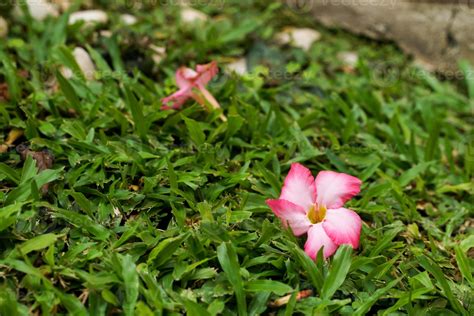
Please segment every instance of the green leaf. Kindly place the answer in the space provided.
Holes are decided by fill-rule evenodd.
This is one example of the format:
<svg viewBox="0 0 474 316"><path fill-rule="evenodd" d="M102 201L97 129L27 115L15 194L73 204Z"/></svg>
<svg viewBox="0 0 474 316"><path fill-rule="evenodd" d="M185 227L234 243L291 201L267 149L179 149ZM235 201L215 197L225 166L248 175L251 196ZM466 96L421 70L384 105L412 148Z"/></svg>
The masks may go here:
<svg viewBox="0 0 474 316"><path fill-rule="evenodd" d="M50 233L46 234L40 235L26 241L19 246L19 252L24 255L28 254L28 253L46 248L55 243L57 241L56 240L61 236Z"/></svg>
<svg viewBox="0 0 474 316"><path fill-rule="evenodd" d="M404 226L398 226L397 224L397 226L388 231L383 234L384 237L376 243L370 253L370 257L373 257L377 255L384 249L387 247L389 247L392 241L401 231L405 229Z"/></svg>
<svg viewBox="0 0 474 316"><path fill-rule="evenodd" d="M425 270L432 274L435 278L438 284L442 290L443 295L447 298L451 305L456 311L462 315L467 315L466 310L461 306L459 302L455 297L447 280L443 272L437 264L433 265L426 256L418 256L417 260Z"/></svg>
<svg viewBox="0 0 474 316"><path fill-rule="evenodd" d="M244 122L244 120L241 116L237 114L232 114L234 115L228 115L227 126L227 128L225 136L225 141L227 141L240 130Z"/></svg>
<svg viewBox="0 0 474 316"><path fill-rule="evenodd" d="M23 182L17 187L9 193L5 201L5 204L8 205L15 202L22 202L28 200L32 194L32 187L38 188L43 186L45 184L53 181L59 178L62 172L62 168L60 169L47 169ZM24 173L30 173L32 169ZM30 166L34 166L33 164ZM30 177L29 176L24 177Z"/></svg>
<svg viewBox="0 0 474 316"><path fill-rule="evenodd" d="M86 309L79 299L74 295L70 294L66 294L56 289L55 294L60 298L61 302L66 308L68 312L68 315L75 316L87 316L89 315Z"/></svg>
<svg viewBox="0 0 474 316"><path fill-rule="evenodd" d="M192 301L184 298L182 300L185 306L186 312L187 315L192 316L210 316L211 314L203 307L199 304Z"/></svg>
<svg viewBox="0 0 474 316"><path fill-rule="evenodd" d="M8 87L9 94L13 100L18 100L21 96L21 91L16 68L10 57L6 54L0 46L0 60L3 64L3 68Z"/></svg>
<svg viewBox="0 0 474 316"><path fill-rule="evenodd" d="M150 253L147 260L148 264L154 263L155 267L159 267L167 262L180 246L190 235L189 233L185 233L180 236L166 239L160 242Z"/></svg>
<svg viewBox="0 0 474 316"><path fill-rule="evenodd" d="M24 163L21 176L20 183L21 184L25 183L28 180L34 177L37 173L36 162L32 157L33 156L28 155L24 162Z"/></svg>
<svg viewBox="0 0 474 316"><path fill-rule="evenodd" d="M218 246L217 250L217 254L218 260L227 278L232 286L236 296L237 300L237 304L238 314L241 316L247 315L247 307L245 294L243 284L242 278L240 274L240 267L237 255L235 251L234 247L231 242L223 242Z"/></svg>
<svg viewBox="0 0 474 316"><path fill-rule="evenodd" d="M467 256L462 250L460 246L455 246L454 248L456 256L456 261L459 269L462 275L469 283L473 284L473 279L472 275L471 266L469 262L470 259Z"/></svg>
<svg viewBox="0 0 474 316"><path fill-rule="evenodd" d="M425 162L419 164L403 173L399 178L398 181L403 188L407 185L417 177L421 174L424 173L427 168L431 165L432 165L432 162Z"/></svg>
<svg viewBox="0 0 474 316"><path fill-rule="evenodd" d="M386 285L385 287L378 289L362 302L362 304L355 310L354 315L366 315L367 313L374 304L384 295L391 289L396 285L399 283L402 278L401 276L400 278L393 280Z"/></svg>
<svg viewBox="0 0 474 316"><path fill-rule="evenodd" d="M332 261L331 267L322 287L321 292L322 298L326 299L330 299L343 283L345 280L350 268L352 261L351 257L352 251L351 246L347 245L341 245L338 249Z"/></svg>
<svg viewBox="0 0 474 316"><path fill-rule="evenodd" d="M0 315L24 316L32 315L28 312L28 308L17 301L15 292L10 289L3 284L0 288L0 293L2 293L2 297L0 299Z"/></svg>
<svg viewBox="0 0 474 316"><path fill-rule="evenodd" d="M192 119L185 117L183 117L189 136L198 148L204 144L206 139L205 133L203 131L199 123L196 121Z"/></svg>
<svg viewBox="0 0 474 316"><path fill-rule="evenodd" d="M56 71L56 77L58 81L59 85L60 88L69 104L76 112L80 114L82 113L81 104L76 92L73 87L63 76L59 71Z"/></svg>
<svg viewBox="0 0 474 316"><path fill-rule="evenodd" d="M16 170L3 163L0 163L0 174L6 175L5 176L16 184L18 185L20 181L20 176Z"/></svg>
<svg viewBox="0 0 474 316"><path fill-rule="evenodd" d="M254 280L246 283L245 288L246 291L251 292L272 292L278 295L284 295L292 291L293 291L292 287L283 283L277 281L269 280Z"/></svg>
<svg viewBox="0 0 474 316"><path fill-rule="evenodd" d="M137 302L139 291L139 281L138 274L136 269L136 265L131 256L127 254L123 256L119 255L121 265L121 269L122 273L121 276L124 283L125 291L125 300L123 308L125 315L129 316L134 315L135 306Z"/></svg>
<svg viewBox="0 0 474 316"><path fill-rule="evenodd" d="M19 202L0 208L0 232L4 230L15 223L18 215L20 212L24 203L19 203Z"/></svg>
<svg viewBox="0 0 474 316"><path fill-rule="evenodd" d="M49 206L55 210L52 212L53 216L63 219L75 226L82 228L90 233L100 240L104 240L109 237L110 233L106 228L101 225L97 223L87 216L71 211L53 207Z"/></svg>
<svg viewBox="0 0 474 316"><path fill-rule="evenodd" d="M289 247L293 257L298 261L301 266L301 270L306 272L309 276L309 278L314 287L315 287L320 294L323 286L323 277L320 270L314 261L302 250L298 246L294 244L290 244Z"/></svg>
<svg viewBox="0 0 474 316"><path fill-rule="evenodd" d="M129 89L125 87L124 90L127 104L131 112L134 123L134 127L136 131L142 140L146 142L147 138L147 123L144 116L143 111L143 107L141 103L136 98L133 92Z"/></svg>

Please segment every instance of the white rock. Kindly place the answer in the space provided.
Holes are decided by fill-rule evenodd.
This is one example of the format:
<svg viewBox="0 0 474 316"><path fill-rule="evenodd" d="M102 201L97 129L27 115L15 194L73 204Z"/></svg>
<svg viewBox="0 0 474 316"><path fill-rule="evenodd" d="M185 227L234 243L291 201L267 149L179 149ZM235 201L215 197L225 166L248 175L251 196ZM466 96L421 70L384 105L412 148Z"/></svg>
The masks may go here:
<svg viewBox="0 0 474 316"><path fill-rule="evenodd" d="M306 28L288 28L277 34L275 38L277 42L283 45L288 44L298 47L306 51L308 51L313 43L321 38L321 34L314 29Z"/></svg>
<svg viewBox="0 0 474 316"><path fill-rule="evenodd" d="M76 62L87 80L92 80L95 76L95 70L96 72L95 66L90 56L87 51L80 47L76 47L72 53L74 57ZM68 68L63 68L61 71L64 77L68 79L73 77L73 71Z"/></svg>
<svg viewBox="0 0 474 316"><path fill-rule="evenodd" d="M113 37L111 36L113 35L112 31L108 30L102 30L99 32L100 36L107 38Z"/></svg>
<svg viewBox="0 0 474 316"><path fill-rule="evenodd" d="M88 25L94 24L97 23L107 23L108 19L107 15L104 11L100 10L84 10L86 11L81 11L75 12L70 15L68 23L70 25L74 24L79 21L83 21Z"/></svg>
<svg viewBox="0 0 474 316"><path fill-rule="evenodd" d="M225 68L230 71L240 75L244 75L248 73L247 62L245 58L241 58L239 59L238 59L233 62L226 65Z"/></svg>
<svg viewBox="0 0 474 316"><path fill-rule="evenodd" d="M198 22L203 22L207 20L208 16L204 13L190 7L184 6L181 10L181 19L184 23L189 24L195 23Z"/></svg>
<svg viewBox="0 0 474 316"><path fill-rule="evenodd" d="M6 21L3 17L0 16L0 38L6 37L8 33L8 25Z"/></svg>
<svg viewBox="0 0 474 316"><path fill-rule="evenodd" d="M58 10L56 6L50 3L45 0L24 0L28 8L30 14L33 19L40 21L44 20L46 17L50 16L57 17L59 14ZM23 13L19 5L16 5L14 10L16 15L21 16Z"/></svg>
<svg viewBox="0 0 474 316"><path fill-rule="evenodd" d="M150 49L155 53L152 56L152 60L157 64L159 64L166 56L166 49L165 47L161 47L154 45L149 45Z"/></svg>
<svg viewBox="0 0 474 316"><path fill-rule="evenodd" d="M120 17L122 22L126 25L132 25L136 24L138 20L137 19L136 17L130 14L122 14Z"/></svg>
<svg viewBox="0 0 474 316"><path fill-rule="evenodd" d="M356 66L357 63L359 59L359 57L357 53L349 51L345 51L347 52L342 52L338 53L337 58L346 65L353 67Z"/></svg>

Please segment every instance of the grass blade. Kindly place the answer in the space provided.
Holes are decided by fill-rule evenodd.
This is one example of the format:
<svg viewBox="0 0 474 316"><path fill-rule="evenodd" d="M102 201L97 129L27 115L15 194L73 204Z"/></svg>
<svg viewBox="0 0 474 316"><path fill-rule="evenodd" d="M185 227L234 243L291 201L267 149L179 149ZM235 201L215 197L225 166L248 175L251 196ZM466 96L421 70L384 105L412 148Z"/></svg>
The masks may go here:
<svg viewBox="0 0 474 316"><path fill-rule="evenodd" d="M447 280L441 269L437 265L433 265L426 256L420 256L418 259L419 262L424 269L434 276L439 285L442 290L444 295L448 300L454 309L462 315L467 315L466 310L461 306L459 302L454 296L450 286Z"/></svg>
<svg viewBox="0 0 474 316"><path fill-rule="evenodd" d="M351 259L352 249L349 245L342 245L337 251L334 257L327 277L324 281L323 286L321 290L321 294L322 298L326 299L330 299L341 285L342 285L349 271L352 261Z"/></svg>
<svg viewBox="0 0 474 316"><path fill-rule="evenodd" d="M462 275L468 282L472 284L473 282L471 267L469 261L469 259L459 246L457 246L453 249L455 249L456 259L459 269Z"/></svg>
<svg viewBox="0 0 474 316"><path fill-rule="evenodd" d="M231 242L223 242L217 249L217 254L218 260L221 266L229 281L233 287L237 300L238 314L241 316L247 315L246 299L244 290L243 283L240 272L240 267L237 255L235 251L234 247Z"/></svg>
<svg viewBox="0 0 474 316"><path fill-rule="evenodd" d="M134 315L135 306L138 298L139 290L139 279L135 263L130 255L125 255L120 257L122 275L121 276L124 283L125 289L125 300L123 308L124 310L124 314L128 316Z"/></svg>

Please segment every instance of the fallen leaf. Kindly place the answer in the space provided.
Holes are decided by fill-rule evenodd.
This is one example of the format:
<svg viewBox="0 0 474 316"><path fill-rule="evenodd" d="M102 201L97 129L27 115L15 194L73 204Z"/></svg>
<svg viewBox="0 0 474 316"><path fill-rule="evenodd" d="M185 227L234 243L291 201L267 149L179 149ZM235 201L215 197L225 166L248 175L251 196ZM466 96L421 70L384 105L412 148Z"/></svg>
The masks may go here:
<svg viewBox="0 0 474 316"><path fill-rule="evenodd" d="M287 295L282 297L272 302L270 302L269 306L275 308L280 307L287 304L289 301L292 295L293 294L289 294ZM313 291L308 289L309 290L303 290L297 293L296 300L298 301L302 299L306 298L312 295L313 293Z"/></svg>
<svg viewBox="0 0 474 316"><path fill-rule="evenodd" d="M9 133L5 142L7 145L11 145L19 138L23 135L23 130L19 129L12 129Z"/></svg>

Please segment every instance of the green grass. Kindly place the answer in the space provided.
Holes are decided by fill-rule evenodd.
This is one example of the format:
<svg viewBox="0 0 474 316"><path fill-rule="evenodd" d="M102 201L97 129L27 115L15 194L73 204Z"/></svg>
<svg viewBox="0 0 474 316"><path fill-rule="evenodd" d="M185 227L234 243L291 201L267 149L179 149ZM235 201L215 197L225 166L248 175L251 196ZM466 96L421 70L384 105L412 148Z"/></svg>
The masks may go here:
<svg viewBox="0 0 474 316"><path fill-rule="evenodd" d="M10 38L0 43L0 81L8 84L9 100L0 102L0 138L4 140L13 128L25 132L0 158L0 315L135 315L256 315L260 314L349 315L473 315L473 248L474 101L472 76L454 86L416 68L391 44L378 44L334 30L321 30L309 19L271 1L215 1L200 8L214 18L203 27L187 27L178 22L179 7L172 5L132 10L130 1L103 3L110 16L111 39L98 36L98 29L81 30L66 25L67 16L40 22L24 18L10 21ZM301 162L313 171L336 170L357 176L364 181L361 193L348 204L364 219L360 248L354 251L344 246L328 262L312 261L302 250L303 241L283 229L264 201L278 196L291 162ZM246 54L253 72L243 77L221 73L208 87L221 104L228 122L192 103L180 111L160 111L160 99L174 91L174 72L177 67L217 60L220 64ZM288 25L318 28L324 36L309 52L277 45L271 38L278 30ZM65 81L58 72L61 65L76 68L70 54L75 45L87 48L96 62L100 79L88 83L81 75ZM38 172L33 159L21 160L13 145L28 143L33 151L46 148L56 156L53 168ZM348 50L357 51L361 60L352 72L344 72L336 53ZM167 58L158 66L152 64L149 43L167 47ZM130 28L119 23L119 13L129 11L140 18L140 23ZM276 309L269 303L290 293L289 303ZM313 290L312 296L297 300L296 291ZM48 194L42 194L42 186L48 182ZM468 74L470 67L464 62L461 67ZM51 78L56 78L56 89L52 88Z"/></svg>

